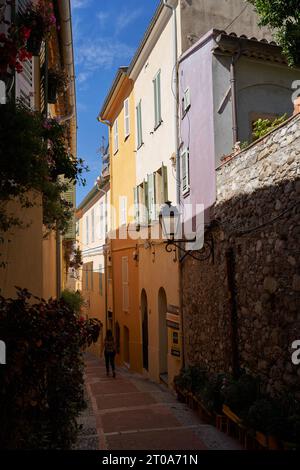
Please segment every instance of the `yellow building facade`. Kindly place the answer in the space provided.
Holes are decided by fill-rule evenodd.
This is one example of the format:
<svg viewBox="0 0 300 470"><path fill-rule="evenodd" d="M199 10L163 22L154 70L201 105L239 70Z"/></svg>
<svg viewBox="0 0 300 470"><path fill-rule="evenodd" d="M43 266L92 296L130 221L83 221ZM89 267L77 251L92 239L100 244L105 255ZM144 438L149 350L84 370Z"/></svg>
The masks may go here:
<svg viewBox="0 0 300 470"><path fill-rule="evenodd" d="M139 281L138 241L131 238L134 229L134 192L136 177L135 144L135 114L133 90L133 83L126 74L126 68L122 67L118 72L114 82L100 112L99 119L109 125L111 208L112 227L109 234L108 273L108 289L112 294L108 307L108 326L113 328L117 346L117 363L127 366L131 370L142 372L142 356L141 319L139 307L138 287Z"/></svg>
<svg viewBox="0 0 300 470"><path fill-rule="evenodd" d="M46 233L43 223L43 211L41 195L33 191L30 195L34 207L23 209L18 201L10 201L7 206L7 212L19 217L23 224L23 228L15 227L8 233L3 234L3 242L0 247L1 251L1 259L5 264L0 270L0 293L5 297L15 297L16 293L15 286L26 288L35 296L46 299L59 297L62 289L64 288L65 272L62 242L62 236L54 231ZM15 98L21 100L28 107L50 117L54 117L66 125L68 132L66 146L70 148L70 154L76 157L77 145L77 132L74 65L70 0L60 2L56 13L61 24L60 32L54 30L46 41L42 43L40 54L25 63L23 72L15 75ZM47 98L48 92L46 88L48 70L58 66L62 67L69 79L69 85L63 96L59 96L55 104L49 104ZM75 187L72 187L72 199L75 206ZM22 2L17 1L15 5L16 9L22 6Z"/></svg>

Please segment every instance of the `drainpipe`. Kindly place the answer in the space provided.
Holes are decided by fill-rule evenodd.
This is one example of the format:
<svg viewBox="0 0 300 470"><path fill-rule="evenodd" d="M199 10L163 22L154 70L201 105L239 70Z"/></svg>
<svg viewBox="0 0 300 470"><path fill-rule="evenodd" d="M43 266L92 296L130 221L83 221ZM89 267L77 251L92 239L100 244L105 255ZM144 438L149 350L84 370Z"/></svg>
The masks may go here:
<svg viewBox="0 0 300 470"><path fill-rule="evenodd" d="M178 76L178 53L177 30L177 24L176 7L168 4L168 0L163 0L163 5L172 10L173 22L173 61L174 87L173 94L175 91L174 108L174 131L175 141L174 143L176 159L176 202L177 206L180 206L181 194L181 185L179 145L179 134L178 111L178 99L179 95ZM182 268L180 260L178 260L179 292L179 301L180 321L182 352L182 367L185 367L185 349L183 329L183 301Z"/></svg>
<svg viewBox="0 0 300 470"><path fill-rule="evenodd" d="M176 159L176 203L179 207L180 203L180 162L178 144L179 137L178 122L178 109L177 105L178 101L178 55L177 30L177 26L176 7L168 4L168 0L163 0L163 5L172 10L173 22L173 60L174 68L173 66L174 82L174 88L173 92L175 92L174 107L174 127L175 141L174 143Z"/></svg>
<svg viewBox="0 0 300 470"><path fill-rule="evenodd" d="M239 139L238 132L238 123L237 100L237 90L236 67L236 63L237 63L239 59L241 54L241 50L239 50L236 55L233 55L231 59L230 72L231 95L232 99L232 121L233 143L233 148Z"/></svg>

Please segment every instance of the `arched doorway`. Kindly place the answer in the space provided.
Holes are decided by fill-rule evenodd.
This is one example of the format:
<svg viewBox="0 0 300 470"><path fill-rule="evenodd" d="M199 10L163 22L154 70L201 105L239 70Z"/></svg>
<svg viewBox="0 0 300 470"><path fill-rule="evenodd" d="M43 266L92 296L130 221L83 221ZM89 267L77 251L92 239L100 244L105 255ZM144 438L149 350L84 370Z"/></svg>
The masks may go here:
<svg viewBox="0 0 300 470"><path fill-rule="evenodd" d="M143 288L141 295L141 307L142 329L142 341L143 363L143 368L147 370L148 370L149 366L148 353L148 314L147 295L144 289Z"/></svg>
<svg viewBox="0 0 300 470"><path fill-rule="evenodd" d="M164 288L160 287L158 295L158 302L159 324L159 370L161 377L163 374L163 379L167 378L168 372L168 333L166 320L167 310L167 299L166 294Z"/></svg>

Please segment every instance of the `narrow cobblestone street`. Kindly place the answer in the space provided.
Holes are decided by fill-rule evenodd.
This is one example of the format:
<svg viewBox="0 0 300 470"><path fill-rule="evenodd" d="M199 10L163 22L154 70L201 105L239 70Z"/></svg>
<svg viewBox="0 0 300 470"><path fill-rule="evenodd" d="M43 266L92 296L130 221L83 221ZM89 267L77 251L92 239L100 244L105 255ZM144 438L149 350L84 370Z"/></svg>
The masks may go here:
<svg viewBox="0 0 300 470"><path fill-rule="evenodd" d="M239 444L210 425L203 423L197 415L184 404L178 402L174 394L164 386L152 382L136 374L130 373L123 368L117 368L117 378L106 377L104 362L91 355L86 355L86 374L85 378L89 405L79 420L83 427L76 449L140 450L201 450L220 449L229 450L240 449Z"/></svg>

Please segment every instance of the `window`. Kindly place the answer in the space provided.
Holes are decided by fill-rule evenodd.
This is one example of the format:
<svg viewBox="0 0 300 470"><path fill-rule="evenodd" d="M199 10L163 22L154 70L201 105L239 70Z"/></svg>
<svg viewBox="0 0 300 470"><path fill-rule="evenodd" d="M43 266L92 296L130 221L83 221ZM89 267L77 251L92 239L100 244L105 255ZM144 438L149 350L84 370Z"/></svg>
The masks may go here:
<svg viewBox="0 0 300 470"><path fill-rule="evenodd" d="M125 196L121 196L120 199L120 225L126 225L127 221L127 197Z"/></svg>
<svg viewBox="0 0 300 470"><path fill-rule="evenodd" d="M88 290L88 284L89 286L88 277L88 273L89 273L88 269L88 265L86 264L84 265L85 279L85 290Z"/></svg>
<svg viewBox="0 0 300 470"><path fill-rule="evenodd" d="M137 148L141 147L142 143L143 145L142 130L142 113L141 106L141 102L140 100L136 108L137 122Z"/></svg>
<svg viewBox="0 0 300 470"><path fill-rule="evenodd" d="M162 165L160 169L156 172L155 173L155 177L156 199L156 204L160 206L165 203L168 199L168 188L167 171L167 167L163 165Z"/></svg>
<svg viewBox="0 0 300 470"><path fill-rule="evenodd" d="M182 116L183 118L189 109L191 105L190 98L190 89L188 88L184 91L182 101Z"/></svg>
<svg viewBox="0 0 300 470"><path fill-rule="evenodd" d="M149 221L152 221L156 219L156 206L155 208L156 200L156 194L155 179L154 174L150 174L149 176L148 174L148 205Z"/></svg>
<svg viewBox="0 0 300 470"><path fill-rule="evenodd" d="M118 120L116 119L113 126L113 132L114 148L114 155L118 150Z"/></svg>
<svg viewBox="0 0 300 470"><path fill-rule="evenodd" d="M102 270L103 268L101 263L99 266L99 292L102 297L103 295L103 274Z"/></svg>
<svg viewBox="0 0 300 470"><path fill-rule="evenodd" d="M135 188L134 189L134 193L135 215L135 223L137 224L141 224L148 225L148 185L147 181L144 180L140 185Z"/></svg>
<svg viewBox="0 0 300 470"><path fill-rule="evenodd" d="M155 129L160 125L162 121L161 114L161 94L160 75L160 71L159 71L153 80L154 94L154 129Z"/></svg>
<svg viewBox="0 0 300 470"><path fill-rule="evenodd" d="M130 132L130 125L129 108L129 98L127 98L124 102L124 129L125 139L129 136Z"/></svg>
<svg viewBox="0 0 300 470"><path fill-rule="evenodd" d="M123 309L124 311L128 311L129 307L129 293L128 274L128 257L122 257L122 276L123 304Z"/></svg>
<svg viewBox="0 0 300 470"><path fill-rule="evenodd" d="M79 226L79 221L76 221L76 236L79 236L80 232L79 230L80 224Z"/></svg>
<svg viewBox="0 0 300 470"><path fill-rule="evenodd" d="M105 237L105 224L104 209L104 205L102 201L100 204L100 223L99 238L102 239Z"/></svg>
<svg viewBox="0 0 300 470"><path fill-rule="evenodd" d="M89 243L89 219L87 214L85 222L86 226L86 245L90 244Z"/></svg>
<svg viewBox="0 0 300 470"><path fill-rule="evenodd" d="M94 274L93 267L93 262L89 263L89 270L91 274L91 289L93 292L93 278Z"/></svg>
<svg viewBox="0 0 300 470"><path fill-rule="evenodd" d="M93 243L95 240L95 224L94 209L92 209L91 215L92 223L91 221L92 225L91 242Z"/></svg>
<svg viewBox="0 0 300 470"><path fill-rule="evenodd" d="M189 153L188 149L186 149L182 152L181 157L181 173L182 189L182 193L183 195L189 192L190 186L189 162Z"/></svg>

